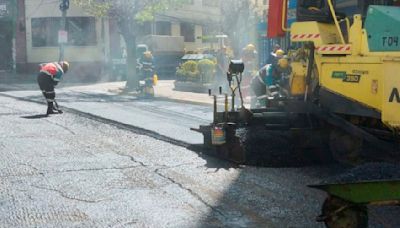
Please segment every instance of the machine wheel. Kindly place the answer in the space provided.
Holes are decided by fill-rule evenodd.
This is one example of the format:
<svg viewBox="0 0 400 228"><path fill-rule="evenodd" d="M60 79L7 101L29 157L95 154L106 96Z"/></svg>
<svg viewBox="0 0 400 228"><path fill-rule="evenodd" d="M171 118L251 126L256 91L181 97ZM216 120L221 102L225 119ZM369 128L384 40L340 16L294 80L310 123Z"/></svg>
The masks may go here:
<svg viewBox="0 0 400 228"><path fill-rule="evenodd" d="M322 208L322 213L324 214L319 217L319 221L323 220L325 224L328 228L364 228L368 227L368 212L366 206L360 205L356 205L341 199L333 196L329 196L324 202Z"/></svg>
<svg viewBox="0 0 400 228"><path fill-rule="evenodd" d="M338 162L347 165L353 165L357 164L360 160L360 156L363 144L363 140L360 138L351 135L341 130L335 129L331 131L329 141L329 145L333 158Z"/></svg>

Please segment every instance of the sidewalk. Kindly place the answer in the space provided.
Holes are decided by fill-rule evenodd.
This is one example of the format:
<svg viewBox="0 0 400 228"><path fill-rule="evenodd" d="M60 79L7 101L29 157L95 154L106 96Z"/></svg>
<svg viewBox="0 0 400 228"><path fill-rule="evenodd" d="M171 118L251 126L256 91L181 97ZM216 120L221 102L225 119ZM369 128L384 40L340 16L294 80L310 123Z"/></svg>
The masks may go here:
<svg viewBox="0 0 400 228"><path fill-rule="evenodd" d="M213 104L213 100L209 95L204 93L184 92L174 90L174 80L159 80L157 85L154 87L155 91L155 96L158 98L171 100L179 102L186 102L194 104L211 105ZM125 92L124 90L126 82L125 81L121 82L116 82L100 83L91 85L81 86L68 86L62 87L71 91L75 91L86 92L84 91L107 93L124 95L135 94L132 92Z"/></svg>
<svg viewBox="0 0 400 228"><path fill-rule="evenodd" d="M185 92L174 90L174 80L159 80L157 85L154 86L155 94L155 98L163 100L168 100L176 102L194 104L209 106L213 106L213 98L206 93ZM134 97L137 96L137 92L128 92L124 91L126 81L120 81L118 82L109 82L88 84L84 85L75 83L62 83L56 88L56 92L69 91L78 92L97 93L113 95L130 96ZM3 81L0 85L0 92L11 91L38 91L39 89L36 82L30 82L20 83L16 82L8 84ZM224 97L220 96L218 98L218 104L222 105L224 101ZM247 108L250 103L249 98L245 98L245 104Z"/></svg>

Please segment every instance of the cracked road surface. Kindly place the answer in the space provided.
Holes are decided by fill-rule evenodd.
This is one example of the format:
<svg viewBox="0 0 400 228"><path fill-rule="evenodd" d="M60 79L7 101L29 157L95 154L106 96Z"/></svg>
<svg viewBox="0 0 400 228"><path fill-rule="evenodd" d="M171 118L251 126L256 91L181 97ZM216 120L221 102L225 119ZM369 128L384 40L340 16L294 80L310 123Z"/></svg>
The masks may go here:
<svg viewBox="0 0 400 228"><path fill-rule="evenodd" d="M315 221L315 216L319 214L324 194L307 188L307 184L315 183L332 174L336 167L290 168L282 169L270 168L238 167L150 137L138 134L92 119L77 114L69 113L43 118L36 116L44 110L44 106L7 97L0 96L0 227L324 227Z"/></svg>

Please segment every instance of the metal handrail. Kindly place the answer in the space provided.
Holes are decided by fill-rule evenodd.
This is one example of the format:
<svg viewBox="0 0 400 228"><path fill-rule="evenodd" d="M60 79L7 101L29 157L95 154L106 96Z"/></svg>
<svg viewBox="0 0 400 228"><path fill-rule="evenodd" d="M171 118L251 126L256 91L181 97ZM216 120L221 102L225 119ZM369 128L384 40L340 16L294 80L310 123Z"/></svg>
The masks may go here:
<svg viewBox="0 0 400 228"><path fill-rule="evenodd" d="M335 23L335 25L339 33L340 39L342 44L343 44L347 43L345 42L343 34L338 21L337 19L335 10L333 5L332 0L327 0L331 13Z"/></svg>

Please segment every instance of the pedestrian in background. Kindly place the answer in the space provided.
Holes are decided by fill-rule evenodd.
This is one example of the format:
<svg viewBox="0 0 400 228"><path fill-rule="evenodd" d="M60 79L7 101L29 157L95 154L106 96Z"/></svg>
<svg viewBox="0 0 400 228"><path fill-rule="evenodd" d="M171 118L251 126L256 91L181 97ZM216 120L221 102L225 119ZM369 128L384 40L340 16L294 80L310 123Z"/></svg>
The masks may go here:
<svg viewBox="0 0 400 228"><path fill-rule="evenodd" d="M37 81L42 93L46 99L47 103L47 110L46 115L58 113L62 113L62 111L58 109L58 104L56 108L54 105L55 99L56 94L54 89L56 85L60 82L63 76L69 69L69 63L65 61L60 62L55 62L40 64L40 71L37 77Z"/></svg>
<svg viewBox="0 0 400 228"><path fill-rule="evenodd" d="M252 78L252 77L257 71L257 57L258 53L257 53L255 45L251 44L248 44L247 46L242 49L242 53L241 58L245 66L245 68L242 77L242 81L241 85L242 93L244 98L250 96L250 82Z"/></svg>
<svg viewBox="0 0 400 228"><path fill-rule="evenodd" d="M275 44L272 50L272 51L269 56L267 64L275 64L277 63L277 59L276 52L279 50L281 50L281 46L279 44Z"/></svg>

